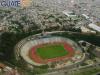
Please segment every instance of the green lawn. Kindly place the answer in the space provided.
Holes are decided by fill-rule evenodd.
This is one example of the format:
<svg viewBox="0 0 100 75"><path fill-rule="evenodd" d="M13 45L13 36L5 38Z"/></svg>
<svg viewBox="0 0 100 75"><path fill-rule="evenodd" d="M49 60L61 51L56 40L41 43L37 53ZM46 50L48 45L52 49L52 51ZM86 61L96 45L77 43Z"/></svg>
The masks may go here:
<svg viewBox="0 0 100 75"><path fill-rule="evenodd" d="M57 45L45 45L39 48L37 48L37 53L41 58L46 59L54 58L64 56L69 53L66 51L68 50L65 50L63 45L59 44L55 44Z"/></svg>
<svg viewBox="0 0 100 75"><path fill-rule="evenodd" d="M95 74L100 72L100 67L99 66L95 68L95 67L86 68L77 72L74 73L74 75L97 75Z"/></svg>

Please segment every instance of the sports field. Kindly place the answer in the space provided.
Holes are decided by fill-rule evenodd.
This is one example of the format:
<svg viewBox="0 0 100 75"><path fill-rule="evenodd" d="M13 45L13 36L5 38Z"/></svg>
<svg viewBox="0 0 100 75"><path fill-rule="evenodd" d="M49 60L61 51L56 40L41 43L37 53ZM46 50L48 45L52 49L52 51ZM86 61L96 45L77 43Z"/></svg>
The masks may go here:
<svg viewBox="0 0 100 75"><path fill-rule="evenodd" d="M38 56L39 55L42 59L47 59L59 57L65 56L69 53L68 52L65 48L64 50L64 46L61 44L51 44L49 45L44 45L41 47L37 48L36 52Z"/></svg>

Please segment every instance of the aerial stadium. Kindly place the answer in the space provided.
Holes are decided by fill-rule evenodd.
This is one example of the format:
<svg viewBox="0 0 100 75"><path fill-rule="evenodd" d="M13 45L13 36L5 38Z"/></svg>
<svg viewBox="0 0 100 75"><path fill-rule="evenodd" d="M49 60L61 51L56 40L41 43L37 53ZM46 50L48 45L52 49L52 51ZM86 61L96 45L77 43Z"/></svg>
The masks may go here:
<svg viewBox="0 0 100 75"><path fill-rule="evenodd" d="M33 35L35 36L30 36L24 39L17 44L15 50L16 56L18 60L19 58L20 57L29 64L37 66L48 65L52 64L57 63L56 66L56 68L59 64L60 62L60 68L61 66L61 65L68 66L66 65L71 65L77 63L82 62L83 58L84 60L84 55L80 47L72 40L71 39L60 36L49 36ZM62 65L61 63L62 61Z"/></svg>

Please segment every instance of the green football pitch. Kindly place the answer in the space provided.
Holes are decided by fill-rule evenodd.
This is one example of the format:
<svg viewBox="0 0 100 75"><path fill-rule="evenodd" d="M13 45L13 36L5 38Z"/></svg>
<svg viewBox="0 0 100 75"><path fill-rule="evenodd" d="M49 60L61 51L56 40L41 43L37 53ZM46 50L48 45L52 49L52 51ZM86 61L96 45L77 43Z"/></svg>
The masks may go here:
<svg viewBox="0 0 100 75"><path fill-rule="evenodd" d="M59 57L64 56L68 54L68 51L63 48L65 47L61 44L52 45L54 44L50 45L45 45L41 47L37 48L36 52L38 56L39 55L42 59L47 59Z"/></svg>

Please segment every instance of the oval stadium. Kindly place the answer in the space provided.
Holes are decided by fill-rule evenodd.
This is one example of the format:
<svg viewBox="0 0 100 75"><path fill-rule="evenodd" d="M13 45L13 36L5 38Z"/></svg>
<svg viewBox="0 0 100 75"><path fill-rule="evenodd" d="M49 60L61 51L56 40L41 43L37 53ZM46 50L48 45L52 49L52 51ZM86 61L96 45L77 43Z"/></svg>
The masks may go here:
<svg viewBox="0 0 100 75"><path fill-rule="evenodd" d="M80 47L72 40L71 39L59 36L46 36L46 37L38 35L34 35L36 36L31 36L24 39L17 44L15 49L16 57L18 60L20 56L24 61L27 61L25 62L34 66L39 66L46 65L55 64L57 69L58 67L59 69L59 64L61 68L62 65L66 66L68 65L72 65L76 63L82 62L83 58L84 60L84 55Z"/></svg>

